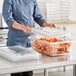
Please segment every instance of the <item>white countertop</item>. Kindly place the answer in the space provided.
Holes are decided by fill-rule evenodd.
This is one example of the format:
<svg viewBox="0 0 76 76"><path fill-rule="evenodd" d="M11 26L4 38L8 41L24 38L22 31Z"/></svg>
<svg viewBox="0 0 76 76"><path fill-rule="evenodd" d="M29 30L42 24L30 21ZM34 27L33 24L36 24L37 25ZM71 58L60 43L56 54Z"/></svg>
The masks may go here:
<svg viewBox="0 0 76 76"><path fill-rule="evenodd" d="M29 61L17 62L11 62L0 57L0 74L13 73L18 72L29 71L39 69L52 68L61 66L70 65L76 64L76 50L75 52L76 46L75 48L76 43L74 44L73 45L73 46L71 50L71 53L68 55L59 56L55 57L50 57L45 55L41 55L43 56L38 60Z"/></svg>

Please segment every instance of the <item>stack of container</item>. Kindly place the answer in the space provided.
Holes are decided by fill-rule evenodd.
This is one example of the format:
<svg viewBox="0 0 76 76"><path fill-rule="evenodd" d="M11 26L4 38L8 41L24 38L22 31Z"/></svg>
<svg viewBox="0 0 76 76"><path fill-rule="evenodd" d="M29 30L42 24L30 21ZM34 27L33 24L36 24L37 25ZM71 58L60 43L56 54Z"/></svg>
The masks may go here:
<svg viewBox="0 0 76 76"><path fill-rule="evenodd" d="M70 10L71 1L69 0L56 0L58 1L54 0L52 0L48 2L47 3L46 7L47 11L47 15L46 13L47 17L47 21L50 22L67 22L69 20L69 16L71 12L70 13L71 8Z"/></svg>
<svg viewBox="0 0 76 76"><path fill-rule="evenodd" d="M38 2L38 3L41 13L45 19L47 19L48 22L54 22L52 23L57 22L67 22L69 20L69 16L71 13L71 2L72 4L71 0L37 0Z"/></svg>

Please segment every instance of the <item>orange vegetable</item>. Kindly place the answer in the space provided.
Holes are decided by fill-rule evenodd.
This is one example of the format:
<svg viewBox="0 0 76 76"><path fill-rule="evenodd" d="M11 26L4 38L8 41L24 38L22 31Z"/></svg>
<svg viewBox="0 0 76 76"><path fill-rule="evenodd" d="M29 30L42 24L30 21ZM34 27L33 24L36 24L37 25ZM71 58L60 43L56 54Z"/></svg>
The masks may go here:
<svg viewBox="0 0 76 76"><path fill-rule="evenodd" d="M69 53L69 51L68 51L71 45L71 43L69 42L63 43L51 44L53 43L49 44L51 43L41 42L43 41L52 42L61 42L65 41L57 38L51 38L43 37L39 39L34 41L34 45L37 51L38 51L44 54L51 56L55 54L60 54ZM41 39L42 41L40 41Z"/></svg>

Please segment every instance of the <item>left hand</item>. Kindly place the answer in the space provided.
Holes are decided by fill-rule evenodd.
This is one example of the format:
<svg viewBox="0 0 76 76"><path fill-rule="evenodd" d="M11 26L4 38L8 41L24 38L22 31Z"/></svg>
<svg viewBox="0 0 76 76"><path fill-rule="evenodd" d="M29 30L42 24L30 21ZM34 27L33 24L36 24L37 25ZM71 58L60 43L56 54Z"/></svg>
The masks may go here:
<svg viewBox="0 0 76 76"><path fill-rule="evenodd" d="M45 22L44 21L43 26L51 27L55 27L53 28L57 27L53 24L51 24L46 22Z"/></svg>

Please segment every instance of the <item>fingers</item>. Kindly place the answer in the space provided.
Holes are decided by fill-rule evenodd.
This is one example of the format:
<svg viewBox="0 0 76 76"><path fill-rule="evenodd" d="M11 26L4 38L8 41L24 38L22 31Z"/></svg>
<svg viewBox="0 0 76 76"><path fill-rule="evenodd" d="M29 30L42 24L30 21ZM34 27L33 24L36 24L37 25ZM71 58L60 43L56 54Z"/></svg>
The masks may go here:
<svg viewBox="0 0 76 76"><path fill-rule="evenodd" d="M48 24L49 27L53 27L55 28L57 27L53 24Z"/></svg>
<svg viewBox="0 0 76 76"><path fill-rule="evenodd" d="M30 27L26 26L23 28L23 31L26 33L32 33L32 29Z"/></svg>
<svg viewBox="0 0 76 76"><path fill-rule="evenodd" d="M29 27L26 28L26 33L32 33L32 29Z"/></svg>
<svg viewBox="0 0 76 76"><path fill-rule="evenodd" d="M56 28L55 24L51 24L53 25L51 26Z"/></svg>
<svg viewBox="0 0 76 76"><path fill-rule="evenodd" d="M47 27L45 26L52 27L56 28L56 26L55 25L50 23L45 22L44 21L43 26Z"/></svg>

